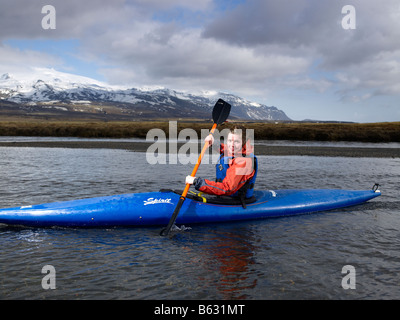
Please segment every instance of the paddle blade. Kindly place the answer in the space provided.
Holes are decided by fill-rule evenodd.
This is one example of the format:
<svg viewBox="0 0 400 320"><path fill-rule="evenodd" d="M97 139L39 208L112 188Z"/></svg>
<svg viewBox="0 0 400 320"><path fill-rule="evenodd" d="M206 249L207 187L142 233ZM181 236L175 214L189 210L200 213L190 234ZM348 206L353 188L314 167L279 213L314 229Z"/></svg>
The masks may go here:
<svg viewBox="0 0 400 320"><path fill-rule="evenodd" d="M185 197L181 196L170 220L166 228L162 229L160 233L161 236L167 236L173 225L185 200Z"/></svg>
<svg viewBox="0 0 400 320"><path fill-rule="evenodd" d="M218 124L222 124L228 117L231 109L231 105L223 100L221 99L219 99L215 105L212 114L212 116L214 123Z"/></svg>

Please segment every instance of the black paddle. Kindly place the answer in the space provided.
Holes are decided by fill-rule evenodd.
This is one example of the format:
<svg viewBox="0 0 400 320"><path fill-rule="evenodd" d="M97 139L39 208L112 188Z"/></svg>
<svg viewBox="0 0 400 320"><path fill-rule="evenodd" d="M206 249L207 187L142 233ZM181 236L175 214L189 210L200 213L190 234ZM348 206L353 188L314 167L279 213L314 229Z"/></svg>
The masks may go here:
<svg viewBox="0 0 400 320"><path fill-rule="evenodd" d="M228 117L232 106L220 98L215 105L212 112L212 117L214 123L210 132L210 134L213 134L218 124L223 123ZM160 233L161 236L167 236L177 217L184 201L185 201L187 193L190 187L190 184L186 184L185 188L173 213L168 224ZM195 166L191 174L192 177L194 177L203 158L204 154L208 147L207 142L203 147L203 148Z"/></svg>

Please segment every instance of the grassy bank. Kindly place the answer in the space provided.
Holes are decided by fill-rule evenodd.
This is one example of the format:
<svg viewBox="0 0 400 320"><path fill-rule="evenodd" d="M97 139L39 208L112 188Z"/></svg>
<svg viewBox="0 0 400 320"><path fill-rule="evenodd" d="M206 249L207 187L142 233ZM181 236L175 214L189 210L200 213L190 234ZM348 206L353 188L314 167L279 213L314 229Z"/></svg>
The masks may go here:
<svg viewBox="0 0 400 320"><path fill-rule="evenodd" d="M400 142L400 122L389 122L387 123L367 123L363 124L345 123L241 123L246 127L254 130L255 139L266 140L340 141L383 142ZM141 138L145 138L149 130L156 128L162 129L168 136L169 128L168 121L119 122L102 122L72 121L68 122L60 121L0 121L0 136L41 136L64 137L101 138L129 138L134 137ZM183 129L188 128L195 129L199 137L201 129L210 129L212 124L209 122L178 122L178 132ZM235 124L229 123L219 127L220 130Z"/></svg>

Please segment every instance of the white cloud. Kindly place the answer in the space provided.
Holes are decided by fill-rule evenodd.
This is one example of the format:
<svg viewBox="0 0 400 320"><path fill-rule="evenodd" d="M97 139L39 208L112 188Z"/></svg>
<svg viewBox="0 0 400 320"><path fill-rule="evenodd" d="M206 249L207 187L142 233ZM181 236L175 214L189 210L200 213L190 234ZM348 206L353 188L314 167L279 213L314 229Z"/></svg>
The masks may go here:
<svg viewBox="0 0 400 320"><path fill-rule="evenodd" d="M178 30L172 25L168 25L163 28L161 24L154 23L136 24L136 30L146 30L129 36L122 31L118 35L113 34L105 35L101 42L97 39L96 43L88 44L90 46L99 46L96 50L107 56L112 65L119 63L120 67L109 69L103 69L102 73L113 82L126 82L168 85L178 89L191 89L200 87L206 90L216 89L223 90L232 90L239 93L261 90L277 80L285 77L305 73L311 62L307 57L295 56L273 52L260 54L249 48L233 46L213 39L201 38L201 30Z"/></svg>
<svg viewBox="0 0 400 320"><path fill-rule="evenodd" d="M357 26L356 30L344 30L341 26L342 13L341 8L348 2L342 1L336 1L300 0L295 2L288 0L279 1L263 0L253 0L208 25L205 29L204 37L217 39L233 46L244 47L255 50L268 52L271 47L277 54L289 55L292 59L297 58L307 59L318 62L318 66L308 69L303 75L305 79L316 70L324 73L339 74L335 82L322 76L321 81L339 86L337 92L345 92L369 89L377 93L400 94L397 84L400 77L399 63L400 37L400 6L396 0L381 2L370 0L355 2ZM277 80L283 80L282 84L287 83L284 73ZM300 80L298 89L305 88Z"/></svg>
<svg viewBox="0 0 400 320"><path fill-rule="evenodd" d="M337 75L338 85L343 88L341 93L345 99L348 94L353 95L358 92L364 99L357 98L356 100L364 100L371 97L381 95L391 95L400 96L400 50L391 52L381 52L370 59L370 60L348 67L345 72L338 72ZM368 95L363 94L366 89L371 93Z"/></svg>
<svg viewBox="0 0 400 320"><path fill-rule="evenodd" d="M266 97L273 92L275 96L296 90L302 93L323 95L336 92L338 101L366 101L380 95L391 95L397 98L400 92L400 6L397 0L354 0L352 4L356 8L357 30L343 30L341 26L342 8L349 1L291 0L246 0L223 12L213 11L218 7L216 2L211 0L188 1L184 0L104 0L70 1L50 0L41 3L30 1L2 0L2 9L0 13L0 41L7 39L80 39L79 58L99 65L99 72L113 84L152 85L166 86L175 89L198 90L223 90L243 95ZM44 52L26 51L0 45L0 66L11 66L16 68L27 65L68 68L61 59ZM55 5L57 13L57 29L52 32L41 29L41 6L47 4Z"/></svg>
<svg viewBox="0 0 400 320"><path fill-rule="evenodd" d="M18 49L5 45L0 45L0 73L26 72L28 70L33 66L38 67L42 67L59 66L62 64L62 60L52 55L32 50L22 50Z"/></svg>

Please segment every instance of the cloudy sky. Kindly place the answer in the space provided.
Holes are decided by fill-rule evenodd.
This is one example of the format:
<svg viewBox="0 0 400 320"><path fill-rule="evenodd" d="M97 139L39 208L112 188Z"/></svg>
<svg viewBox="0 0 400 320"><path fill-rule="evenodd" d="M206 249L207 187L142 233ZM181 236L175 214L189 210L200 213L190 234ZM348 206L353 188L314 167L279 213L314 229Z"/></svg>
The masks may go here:
<svg viewBox="0 0 400 320"><path fill-rule="evenodd" d="M314 119L364 122L387 121L400 121L400 2L396 0L220 0L13 0L0 0L0 74L26 71L31 67L44 67L94 78L109 84L139 87L150 86L162 86L177 90L195 91L208 90L229 92L251 100L280 108L293 120ZM42 9L46 4L55 7L55 29L44 29L41 21L50 22ZM345 5L353 5L355 14L343 9ZM347 28L352 22L355 29Z"/></svg>

